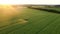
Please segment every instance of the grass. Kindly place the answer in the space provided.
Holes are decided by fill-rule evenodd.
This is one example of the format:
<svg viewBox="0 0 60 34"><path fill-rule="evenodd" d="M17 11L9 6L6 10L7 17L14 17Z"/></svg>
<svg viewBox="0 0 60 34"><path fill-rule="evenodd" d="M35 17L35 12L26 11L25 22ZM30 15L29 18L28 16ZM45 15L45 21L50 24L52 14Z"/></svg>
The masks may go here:
<svg viewBox="0 0 60 34"><path fill-rule="evenodd" d="M38 10L26 8L23 12L22 10L23 13L19 15L17 16L19 17L15 17L11 20L9 21L12 23L14 23L1 28L0 33L1 34L60 34L60 14L59 14L48 12ZM17 19L18 21L20 19L29 19L27 20L28 22L27 23L23 23L23 24L18 23Z"/></svg>

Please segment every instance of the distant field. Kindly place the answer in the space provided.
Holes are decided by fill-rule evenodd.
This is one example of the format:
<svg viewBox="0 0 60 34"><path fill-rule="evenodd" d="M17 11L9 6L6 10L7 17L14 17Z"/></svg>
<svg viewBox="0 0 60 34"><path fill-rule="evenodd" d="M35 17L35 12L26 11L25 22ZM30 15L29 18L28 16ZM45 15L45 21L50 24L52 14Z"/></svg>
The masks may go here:
<svg viewBox="0 0 60 34"><path fill-rule="evenodd" d="M18 16L13 18L10 20L11 24L6 26L0 27L0 34L60 34L60 14L53 13L51 12L47 12L39 10L32 9L26 8L26 10L25 8L23 12L22 10L22 13L18 15ZM27 19L27 20L26 21L26 19Z"/></svg>

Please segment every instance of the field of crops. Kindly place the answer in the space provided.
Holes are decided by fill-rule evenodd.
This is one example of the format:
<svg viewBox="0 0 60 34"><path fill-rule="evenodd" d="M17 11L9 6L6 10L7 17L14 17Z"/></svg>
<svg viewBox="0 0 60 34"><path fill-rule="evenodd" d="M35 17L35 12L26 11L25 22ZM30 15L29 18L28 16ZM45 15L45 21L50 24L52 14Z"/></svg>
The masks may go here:
<svg viewBox="0 0 60 34"><path fill-rule="evenodd" d="M26 10L25 8L23 12L22 10L22 13L16 17L12 18L12 20L10 20L12 23L6 26L0 27L0 34L60 34L60 14L49 12L44 11L40 10L38 10L26 8ZM20 21L19 22L19 20L20 20Z"/></svg>

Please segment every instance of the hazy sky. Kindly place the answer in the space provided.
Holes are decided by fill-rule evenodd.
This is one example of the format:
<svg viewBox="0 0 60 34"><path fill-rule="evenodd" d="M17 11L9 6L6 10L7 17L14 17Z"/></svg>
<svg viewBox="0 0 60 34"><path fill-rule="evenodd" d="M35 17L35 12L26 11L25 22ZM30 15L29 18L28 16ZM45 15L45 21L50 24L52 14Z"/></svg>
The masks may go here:
<svg viewBox="0 0 60 34"><path fill-rule="evenodd" d="M0 0L0 4L60 4L60 1L58 0Z"/></svg>

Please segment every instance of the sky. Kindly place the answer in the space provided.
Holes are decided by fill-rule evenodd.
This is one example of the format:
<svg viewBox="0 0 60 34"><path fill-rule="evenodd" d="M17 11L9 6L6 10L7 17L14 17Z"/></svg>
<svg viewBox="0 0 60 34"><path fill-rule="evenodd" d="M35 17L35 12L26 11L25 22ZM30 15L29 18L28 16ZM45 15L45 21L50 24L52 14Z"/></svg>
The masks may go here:
<svg viewBox="0 0 60 34"><path fill-rule="evenodd" d="M55 4L53 5L57 4L60 4L60 0L0 0L0 4L48 4L46 5Z"/></svg>

